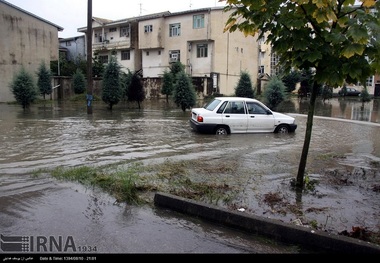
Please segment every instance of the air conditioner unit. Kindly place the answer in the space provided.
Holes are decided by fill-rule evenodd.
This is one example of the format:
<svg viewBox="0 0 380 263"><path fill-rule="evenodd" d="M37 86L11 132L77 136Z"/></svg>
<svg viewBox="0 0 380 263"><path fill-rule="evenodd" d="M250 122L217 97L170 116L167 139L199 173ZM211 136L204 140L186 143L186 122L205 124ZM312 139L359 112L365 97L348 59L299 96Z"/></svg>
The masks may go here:
<svg viewBox="0 0 380 263"><path fill-rule="evenodd" d="M178 61L178 57L171 57L169 60L169 62L177 62Z"/></svg>

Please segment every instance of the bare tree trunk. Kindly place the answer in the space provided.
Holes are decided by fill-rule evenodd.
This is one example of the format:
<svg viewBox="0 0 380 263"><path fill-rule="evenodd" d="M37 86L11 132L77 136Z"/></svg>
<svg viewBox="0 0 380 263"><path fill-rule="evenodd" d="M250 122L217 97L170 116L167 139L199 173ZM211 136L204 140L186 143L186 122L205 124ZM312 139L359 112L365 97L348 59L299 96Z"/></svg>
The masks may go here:
<svg viewBox="0 0 380 263"><path fill-rule="evenodd" d="M298 172L296 180L296 187L302 189L304 184L304 179L305 171L307 160L311 138L313 122L314 111L315 109L315 104L319 86L317 82L314 82L312 92L311 91L310 103L309 107L308 114L306 129L304 143L301 158L300 160Z"/></svg>

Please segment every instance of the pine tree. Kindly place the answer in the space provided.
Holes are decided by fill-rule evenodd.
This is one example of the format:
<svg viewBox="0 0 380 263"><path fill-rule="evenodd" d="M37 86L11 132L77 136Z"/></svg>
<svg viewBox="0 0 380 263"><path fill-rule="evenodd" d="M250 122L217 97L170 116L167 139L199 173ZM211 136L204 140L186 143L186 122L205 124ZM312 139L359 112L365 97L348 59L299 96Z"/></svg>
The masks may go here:
<svg viewBox="0 0 380 263"><path fill-rule="evenodd" d="M120 101L122 96L122 92L120 82L120 76L121 68L119 64L118 65L117 60L115 56L111 56L110 62L107 65L105 69L104 74L102 85L102 100L109 105L110 110L112 110L113 106L117 104Z"/></svg>
<svg viewBox="0 0 380 263"><path fill-rule="evenodd" d="M10 83L10 88L17 102L22 105L23 109L25 109L30 106L30 105L37 97L37 89L32 77L24 68L21 68L20 73L16 74L11 84Z"/></svg>
<svg viewBox="0 0 380 263"><path fill-rule="evenodd" d="M44 100L46 95L50 95L52 92L51 78L52 76L50 69L48 69L44 61L40 64L37 74L38 75L38 79L37 84L40 94L43 95Z"/></svg>
<svg viewBox="0 0 380 263"><path fill-rule="evenodd" d="M175 82L174 89L174 100L177 106L181 108L184 112L192 107L196 104L196 93L190 78L184 71L180 71L182 72L177 73L176 84Z"/></svg>
<svg viewBox="0 0 380 263"><path fill-rule="evenodd" d="M74 74L73 77L73 85L74 93L77 94L81 94L85 92L86 90L86 82L85 77L81 70L78 68Z"/></svg>
<svg viewBox="0 0 380 263"><path fill-rule="evenodd" d="M255 95L250 76L247 72L241 72L241 75L237 86L235 89L235 96L239 97L254 98Z"/></svg>
<svg viewBox="0 0 380 263"><path fill-rule="evenodd" d="M166 102L168 102L169 98L169 96L173 94L174 85L173 80L174 80L173 75L171 72L165 71L163 75L163 81L161 89L161 93L165 95L166 95Z"/></svg>
<svg viewBox="0 0 380 263"><path fill-rule="evenodd" d="M274 76L269 81L264 91L264 96L267 102L268 107L272 109L273 110L275 110L278 105L285 99L285 91L286 87L284 84L278 77Z"/></svg>
<svg viewBox="0 0 380 263"><path fill-rule="evenodd" d="M127 96L128 101L135 101L139 104L138 105L139 110L141 107L141 103L145 98L145 91L142 84L141 77L138 73L134 73L132 77L130 86L128 87Z"/></svg>

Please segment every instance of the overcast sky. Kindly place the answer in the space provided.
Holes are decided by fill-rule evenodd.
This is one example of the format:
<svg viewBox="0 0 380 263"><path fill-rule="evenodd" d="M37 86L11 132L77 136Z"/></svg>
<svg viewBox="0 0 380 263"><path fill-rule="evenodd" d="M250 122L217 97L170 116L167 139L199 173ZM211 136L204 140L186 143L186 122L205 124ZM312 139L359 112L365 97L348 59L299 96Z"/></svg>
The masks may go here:
<svg viewBox="0 0 380 263"><path fill-rule="evenodd" d="M175 12L207 7L224 6L226 2L217 0L92 0L92 16L97 17L115 20L166 11ZM76 29L87 26L87 6L88 0L4 0L16 6L36 15L57 25L65 29L57 34L61 38L67 38L81 35Z"/></svg>

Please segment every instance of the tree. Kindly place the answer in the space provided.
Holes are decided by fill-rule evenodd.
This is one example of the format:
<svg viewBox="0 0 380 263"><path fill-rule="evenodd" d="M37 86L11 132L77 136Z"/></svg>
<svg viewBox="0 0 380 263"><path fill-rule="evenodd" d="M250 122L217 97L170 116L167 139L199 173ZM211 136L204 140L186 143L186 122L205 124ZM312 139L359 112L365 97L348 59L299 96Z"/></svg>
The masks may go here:
<svg viewBox="0 0 380 263"><path fill-rule="evenodd" d="M135 101L139 104L138 105L139 110L141 107L141 103L145 98L145 92L141 79L141 75L137 72L135 72L132 76L130 86L128 87L127 96L128 101Z"/></svg>
<svg viewBox="0 0 380 263"><path fill-rule="evenodd" d="M74 93L77 94L83 94L86 90L86 82L85 77L81 70L78 67L77 69L73 76L73 85Z"/></svg>
<svg viewBox="0 0 380 263"><path fill-rule="evenodd" d="M50 95L52 92L51 78L52 76L51 72L47 67L45 62L43 61L40 65L37 72L38 78L37 84L40 94L43 95L44 100L45 98L46 95Z"/></svg>
<svg viewBox="0 0 380 263"><path fill-rule="evenodd" d="M127 73L123 72L121 74L121 82L122 94L122 98L126 98L128 93L128 90L130 86L132 81L133 74L128 68L128 72Z"/></svg>
<svg viewBox="0 0 380 263"><path fill-rule="evenodd" d="M182 71L178 73L177 74L176 81L174 87L174 101L179 108L180 106L183 112L184 112L192 107L196 104L196 93L191 80L191 77L183 71Z"/></svg>
<svg viewBox="0 0 380 263"><path fill-rule="evenodd" d="M244 72L241 72L239 81L235 89L235 96L242 97L250 98L254 98L254 91L249 73L242 71Z"/></svg>
<svg viewBox="0 0 380 263"><path fill-rule="evenodd" d="M173 92L174 86L174 80L173 75L172 73L165 70L163 76L163 81L161 89L161 93L164 95L166 95L166 102L170 101L169 100L169 96L171 96Z"/></svg>
<svg viewBox="0 0 380 263"><path fill-rule="evenodd" d="M300 82L301 78L301 73L297 70L293 70L289 73L282 77L282 81L286 87L286 92L290 93L294 91L296 88L296 84Z"/></svg>
<svg viewBox="0 0 380 263"><path fill-rule="evenodd" d="M13 80L10 85L10 88L17 102L25 109L30 106L30 105L37 97L37 88L35 84L31 75L26 71L24 67L22 67L20 71L20 72L15 75Z"/></svg>
<svg viewBox="0 0 380 263"><path fill-rule="evenodd" d="M115 56L111 56L110 60L105 69L102 85L102 100L109 105L110 110L112 110L113 106L117 104L121 99L122 93L120 82L120 76L121 68L119 64L118 65L117 60Z"/></svg>
<svg viewBox="0 0 380 263"><path fill-rule="evenodd" d="M285 90L286 88L283 82L277 76L273 76L269 81L264 91L264 96L270 109L275 110L278 105L285 99Z"/></svg>
<svg viewBox="0 0 380 263"><path fill-rule="evenodd" d="M316 98L321 86L325 84L334 87L341 86L345 80L350 83L365 82L366 78L376 73L380 67L380 43L377 38L380 32L379 7L379 1L369 0L362 0L358 1L352 0L327 1L283 0L263 1L249 0L226 0L225 11L230 13L225 26L225 31L233 32L237 30L243 32L246 36L258 34L258 39L263 39L267 35L266 43L271 43L272 51L280 57L279 63L286 73L294 68L302 70L313 69L314 75L307 120L305 138L295 185L297 189L304 188L304 177L312 131L314 111Z"/></svg>

